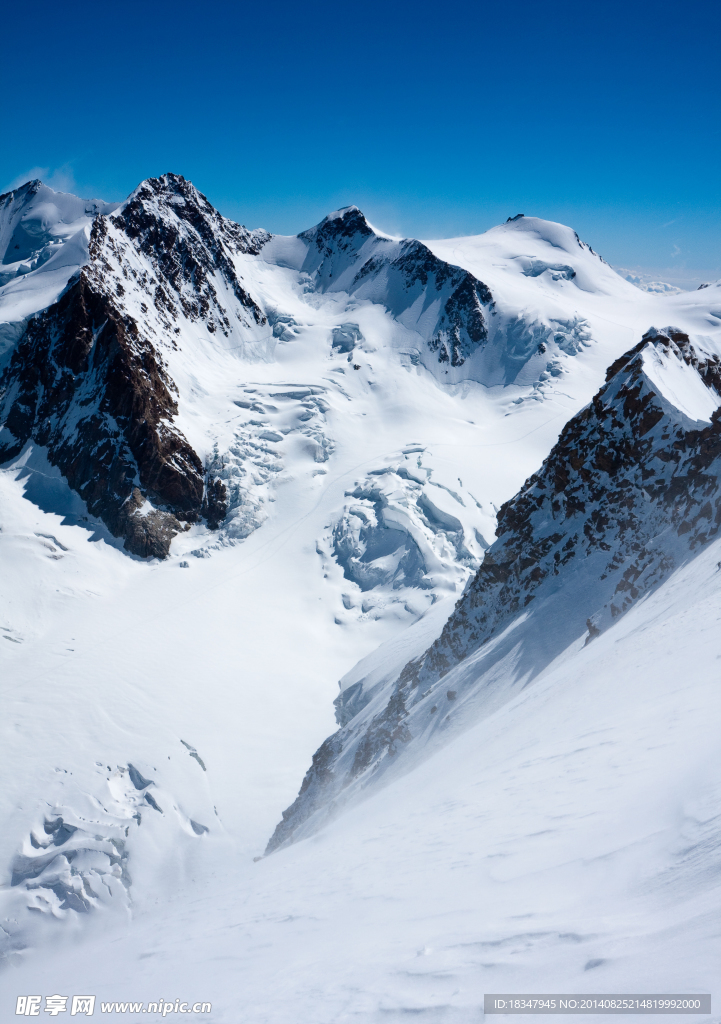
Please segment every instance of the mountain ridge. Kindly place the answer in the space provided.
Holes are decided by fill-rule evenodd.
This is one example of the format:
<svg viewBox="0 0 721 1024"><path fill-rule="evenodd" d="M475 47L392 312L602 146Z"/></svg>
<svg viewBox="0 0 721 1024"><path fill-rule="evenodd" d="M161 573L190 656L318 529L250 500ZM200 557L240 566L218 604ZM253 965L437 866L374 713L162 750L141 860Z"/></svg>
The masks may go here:
<svg viewBox="0 0 721 1024"><path fill-rule="evenodd" d="M146 313L152 302L169 346L179 315L190 321L204 318L211 333L218 327L227 334L231 325L210 278L218 269L230 283L239 307L258 325L267 323L263 312L239 284L224 247L253 248L252 234L237 226L229 227L182 177L168 175L151 184L143 183L115 213L94 219L88 244L88 261L57 302L30 320L0 381L0 460L15 458L30 439L47 448L51 464L57 465L94 515L101 517L114 535L122 537L129 552L144 557L167 557L172 537L203 515L214 526L224 515L224 485L215 481L205 482L202 461L173 422L176 415L178 390L146 317L127 307L126 290L133 286L149 298L137 312ZM135 266L135 252L149 260L151 272Z"/></svg>

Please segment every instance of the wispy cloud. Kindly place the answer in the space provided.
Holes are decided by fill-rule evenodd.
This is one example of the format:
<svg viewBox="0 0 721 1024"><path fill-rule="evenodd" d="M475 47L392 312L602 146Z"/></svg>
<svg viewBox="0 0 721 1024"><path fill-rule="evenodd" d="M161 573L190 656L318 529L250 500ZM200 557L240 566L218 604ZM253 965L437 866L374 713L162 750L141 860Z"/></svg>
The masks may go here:
<svg viewBox="0 0 721 1024"><path fill-rule="evenodd" d="M682 250L677 246L679 245L674 245L673 249L671 253L671 257L674 258L680 255Z"/></svg>
<svg viewBox="0 0 721 1024"><path fill-rule="evenodd" d="M678 222L679 218L675 218L661 225L662 229L666 228Z"/></svg>
<svg viewBox="0 0 721 1024"><path fill-rule="evenodd" d="M616 271L624 277L626 281L630 282L643 291L662 294L672 294L680 292L682 289L677 286L661 280L651 274L629 270L625 268L615 267Z"/></svg>
<svg viewBox="0 0 721 1024"><path fill-rule="evenodd" d="M683 290L695 290L702 283L719 280L721 276L721 266L701 268L686 268L682 262L678 261L672 265L658 266L613 267L617 273L643 290L649 290L667 293L677 287Z"/></svg>
<svg viewBox="0 0 721 1024"><path fill-rule="evenodd" d="M3 188L2 192L11 191L32 180L39 179L45 184L56 191L73 192L76 186L73 169L68 163L56 168L36 166L19 175Z"/></svg>
<svg viewBox="0 0 721 1024"><path fill-rule="evenodd" d="M49 173L49 168L35 166L17 176L3 187L2 191L3 193L11 191L32 180L37 179L45 180Z"/></svg>

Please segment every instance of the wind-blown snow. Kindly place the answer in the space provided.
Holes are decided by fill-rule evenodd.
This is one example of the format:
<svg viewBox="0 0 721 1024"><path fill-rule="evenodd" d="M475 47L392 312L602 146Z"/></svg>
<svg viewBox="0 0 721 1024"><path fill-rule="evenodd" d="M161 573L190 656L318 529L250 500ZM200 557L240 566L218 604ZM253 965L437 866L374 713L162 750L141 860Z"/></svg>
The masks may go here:
<svg viewBox="0 0 721 1024"><path fill-rule="evenodd" d="M119 205L98 200L83 200L72 195L55 191L38 181L34 181L0 197L0 368L17 340L26 318L55 301L73 276L88 259L88 229L95 215L111 213Z"/></svg>
<svg viewBox="0 0 721 1024"><path fill-rule="evenodd" d="M718 818L717 726L719 715L717 621L721 613L716 566L721 550L717 544L589 648L580 639L530 687L485 721L455 736L453 741L308 841L259 862L208 848L207 868L156 909L153 903L135 908L133 924L111 930L106 920L72 947L32 959L3 982L10 991L63 991L70 985L106 998L156 999L159 992L214 1000L213 1021L263 1020L272 1023L404 1020L413 1012L435 1022L468 1022L478 1015L485 991L626 992L639 986L656 992L709 990L717 978Z"/></svg>

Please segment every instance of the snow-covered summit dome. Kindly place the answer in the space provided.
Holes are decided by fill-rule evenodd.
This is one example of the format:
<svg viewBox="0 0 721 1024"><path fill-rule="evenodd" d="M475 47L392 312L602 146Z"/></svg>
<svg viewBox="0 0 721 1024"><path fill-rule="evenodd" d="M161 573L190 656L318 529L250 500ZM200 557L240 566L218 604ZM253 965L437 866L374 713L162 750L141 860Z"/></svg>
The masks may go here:
<svg viewBox="0 0 721 1024"><path fill-rule="evenodd" d="M28 264L27 273L31 263L46 249L45 259L52 255L53 247L59 246L90 223L95 216L112 212L119 204L93 199L83 199L67 193L56 192L37 178L0 197L0 257L3 267L17 271L20 264Z"/></svg>

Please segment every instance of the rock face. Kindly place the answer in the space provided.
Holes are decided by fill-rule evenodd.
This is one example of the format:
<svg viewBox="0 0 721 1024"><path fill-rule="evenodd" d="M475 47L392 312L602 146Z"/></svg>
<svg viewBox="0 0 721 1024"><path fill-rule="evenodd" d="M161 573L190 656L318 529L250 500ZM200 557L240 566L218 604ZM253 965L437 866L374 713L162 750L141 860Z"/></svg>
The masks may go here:
<svg viewBox="0 0 721 1024"><path fill-rule="evenodd" d="M268 235L252 233L220 216L190 183L173 174L143 182L116 214L95 217L90 233L87 264L54 304L30 320L0 381L0 461L16 456L30 440L47 448L49 460L115 536L123 537L127 550L142 557L165 557L174 534L203 517L214 528L225 516L226 492L221 480L208 478L200 458L174 422L178 412L178 389L169 371L167 358L183 325L201 323L208 332L229 334L239 326L264 326L265 314L243 285L232 262L234 254L257 252Z"/></svg>
<svg viewBox="0 0 721 1024"><path fill-rule="evenodd" d="M440 362L458 367L487 340L488 334L484 311L493 301L490 289L471 274L438 258L420 241L408 239L398 241L376 233L356 206L350 206L326 218L317 226L298 236L308 247L301 269L311 275L318 290L343 290L352 295L382 303L397 320L421 333Z"/></svg>
<svg viewBox="0 0 721 1024"><path fill-rule="evenodd" d="M493 668L504 658L514 664L519 685L524 685L571 643L585 635L588 644L695 551L718 534L721 523L721 362L676 329L650 330L639 344L609 367L606 382L589 405L569 422L543 466L499 512L497 537L436 641L421 657L407 664L398 677L364 695L358 684L337 699L339 721L346 723L317 751L294 805L287 809L268 846L268 852L308 832L340 800L367 784L374 775L447 723L450 705L492 709L512 695L495 690ZM533 659L525 659L525 648L533 648Z"/></svg>
<svg viewBox="0 0 721 1024"><path fill-rule="evenodd" d="M193 185L180 176L168 174L156 179L149 179L140 185L111 220L113 231L121 234L121 240L108 236L108 248L118 261L123 278L139 280L129 263L121 254L128 249L125 239L148 260L157 276L157 281L148 283L155 307L166 315L162 318L168 327L174 326L181 313L190 321L204 320L210 330L231 331L231 321L218 296L219 285L224 285L242 309L235 311L241 321L258 325L267 323L265 315L239 279L231 257L239 253L256 255L270 236L262 231L252 232L220 215Z"/></svg>
<svg viewBox="0 0 721 1024"><path fill-rule="evenodd" d="M115 535L124 537L129 551L142 556L165 556L173 535L181 529L180 519L193 521L199 517L203 499L203 470L199 458L182 435L172 427L172 419L177 410L173 384L156 353L132 318L123 314L106 294L94 287L91 274L85 270L58 302L30 323L3 378L1 459L13 458L31 440L47 448L51 462L60 468L71 487L81 495L91 513L101 518Z"/></svg>

